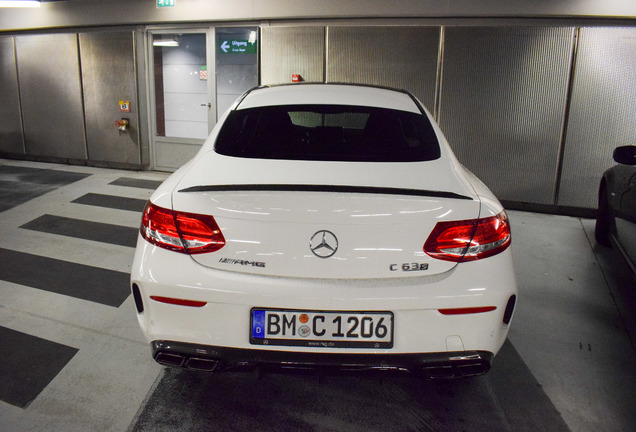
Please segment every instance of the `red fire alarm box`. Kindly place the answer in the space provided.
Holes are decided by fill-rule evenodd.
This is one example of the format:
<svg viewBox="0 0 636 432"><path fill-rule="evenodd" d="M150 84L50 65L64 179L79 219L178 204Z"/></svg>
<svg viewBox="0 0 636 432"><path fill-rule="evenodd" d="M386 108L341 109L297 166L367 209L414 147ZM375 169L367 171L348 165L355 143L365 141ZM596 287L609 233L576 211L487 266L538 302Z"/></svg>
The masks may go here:
<svg viewBox="0 0 636 432"><path fill-rule="evenodd" d="M300 74L292 74L292 82L301 82L302 80Z"/></svg>

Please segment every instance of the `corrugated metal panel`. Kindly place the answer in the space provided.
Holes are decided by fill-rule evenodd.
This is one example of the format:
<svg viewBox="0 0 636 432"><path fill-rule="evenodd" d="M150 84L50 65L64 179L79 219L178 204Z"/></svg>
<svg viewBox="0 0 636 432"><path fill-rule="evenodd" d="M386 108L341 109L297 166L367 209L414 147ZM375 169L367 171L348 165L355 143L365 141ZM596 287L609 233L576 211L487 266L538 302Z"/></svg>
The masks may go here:
<svg viewBox="0 0 636 432"><path fill-rule="evenodd" d="M14 38L10 37L0 36L0 133L0 152L23 154L24 150L20 112L16 65L14 49Z"/></svg>
<svg viewBox="0 0 636 432"><path fill-rule="evenodd" d="M618 146L636 144L636 28L582 28L580 36L564 154L561 182L558 199L558 205L594 208L597 206L597 193L603 171L614 165L612 158L613 149Z"/></svg>
<svg viewBox="0 0 636 432"><path fill-rule="evenodd" d="M440 123L459 160L485 182L500 199L541 204L552 204L556 179L557 164L566 99L574 32L574 28L508 27L478 28L474 27L451 27L445 29L444 61L441 96Z"/></svg>
<svg viewBox="0 0 636 432"><path fill-rule="evenodd" d="M134 37L133 32L100 32L79 34L84 94L88 155L90 160L132 164L140 164L138 106L135 78ZM122 134L115 125L115 121L124 118L129 119L129 130ZM119 101L130 102L130 112L119 112Z"/></svg>
<svg viewBox="0 0 636 432"><path fill-rule="evenodd" d="M325 31L324 27L264 27L262 31L261 38L262 42L261 49L261 84L266 85L270 84L291 83L291 74L299 74L305 82L320 82L324 80Z"/></svg>
<svg viewBox="0 0 636 432"><path fill-rule="evenodd" d="M409 90L424 103L432 113L434 108L440 31L440 27L375 27L335 26L328 29L327 80L331 82L353 82L387 86Z"/></svg>
<svg viewBox="0 0 636 432"><path fill-rule="evenodd" d="M33 155L75 159L86 159L83 107L80 80L77 36L73 34L50 34L48 35L34 35L16 36L16 47L19 81L21 96L25 140L27 153Z"/></svg>

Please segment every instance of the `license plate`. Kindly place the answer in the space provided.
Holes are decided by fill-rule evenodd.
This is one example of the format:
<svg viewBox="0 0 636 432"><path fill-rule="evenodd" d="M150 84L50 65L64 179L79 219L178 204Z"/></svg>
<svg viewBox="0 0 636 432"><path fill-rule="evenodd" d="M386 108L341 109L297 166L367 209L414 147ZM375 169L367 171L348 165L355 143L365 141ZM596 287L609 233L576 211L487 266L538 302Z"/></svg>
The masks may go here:
<svg viewBox="0 0 636 432"><path fill-rule="evenodd" d="M393 312L308 311L253 308L251 312L251 328L250 343L260 345L317 347L358 348L385 349L393 347Z"/></svg>

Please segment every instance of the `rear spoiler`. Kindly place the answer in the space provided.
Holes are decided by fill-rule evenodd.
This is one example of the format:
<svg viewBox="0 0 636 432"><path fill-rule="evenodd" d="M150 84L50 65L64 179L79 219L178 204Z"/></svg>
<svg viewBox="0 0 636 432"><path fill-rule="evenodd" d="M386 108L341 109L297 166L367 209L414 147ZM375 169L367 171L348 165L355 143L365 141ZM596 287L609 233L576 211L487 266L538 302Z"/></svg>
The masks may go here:
<svg viewBox="0 0 636 432"><path fill-rule="evenodd" d="M289 184L235 184L233 185L209 185L193 186L179 190L179 192L189 193L194 192L267 191L302 192L352 193L363 194L402 195L408 196L431 197L467 200L473 200L473 198L452 192L444 191L436 191L416 189L383 187L363 186L323 185Z"/></svg>

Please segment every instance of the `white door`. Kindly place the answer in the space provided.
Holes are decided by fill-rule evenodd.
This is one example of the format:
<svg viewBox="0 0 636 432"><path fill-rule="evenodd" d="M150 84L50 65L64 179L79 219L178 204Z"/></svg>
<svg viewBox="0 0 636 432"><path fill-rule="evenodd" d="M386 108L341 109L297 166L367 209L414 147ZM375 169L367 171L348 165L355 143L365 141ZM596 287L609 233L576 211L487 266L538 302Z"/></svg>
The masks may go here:
<svg viewBox="0 0 636 432"><path fill-rule="evenodd" d="M152 31L150 35L151 43L151 59L153 66L151 70L152 100L153 154L154 170L174 171L194 156L207 137L215 123L216 115L215 97L214 79L208 79L209 70L208 65L213 64L213 53L207 48L213 45L213 32L209 30L191 31Z"/></svg>
<svg viewBox="0 0 636 432"><path fill-rule="evenodd" d="M154 30L150 31L151 63L150 81L152 88L151 95L153 168L157 170L174 171L195 155L222 114L242 93L258 84L258 27L224 27L198 30Z"/></svg>

